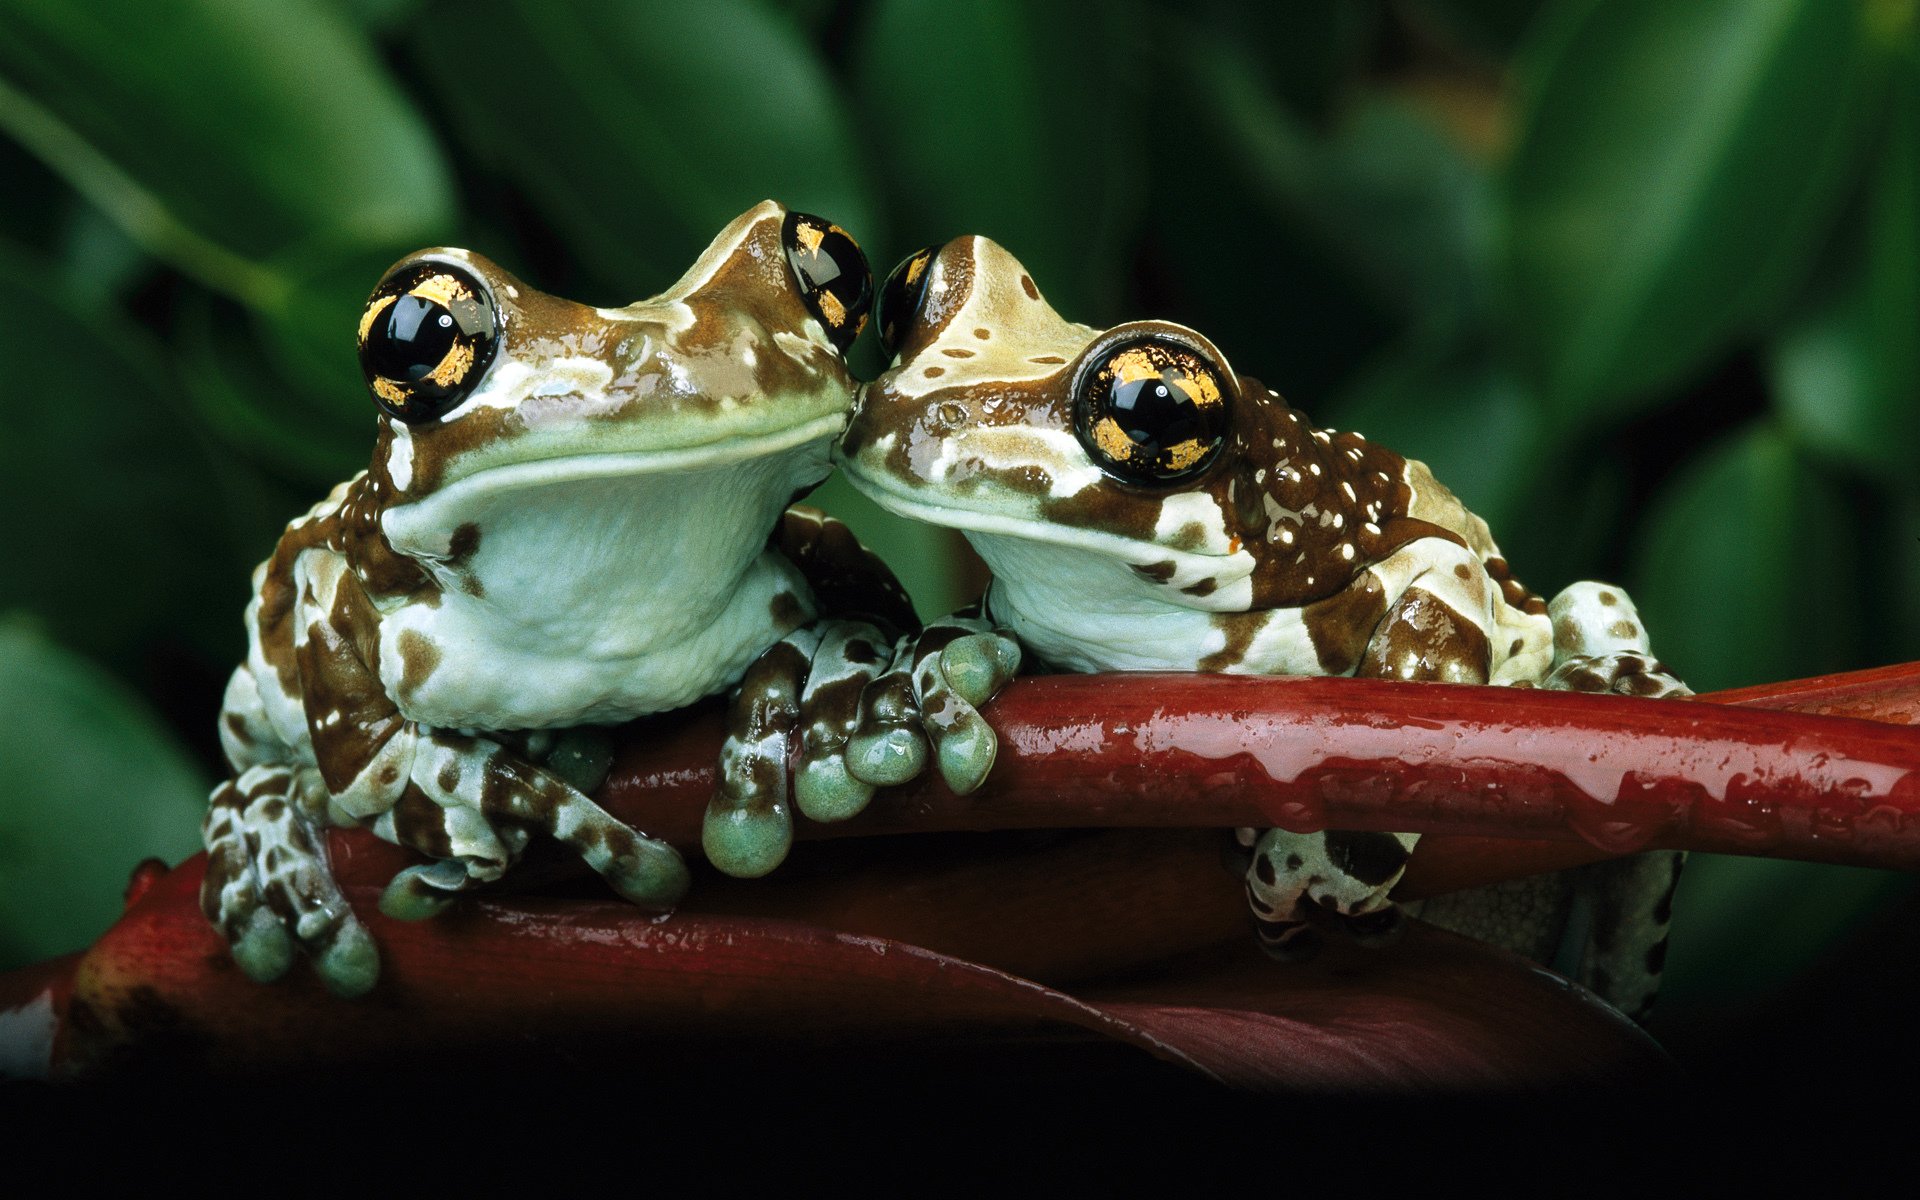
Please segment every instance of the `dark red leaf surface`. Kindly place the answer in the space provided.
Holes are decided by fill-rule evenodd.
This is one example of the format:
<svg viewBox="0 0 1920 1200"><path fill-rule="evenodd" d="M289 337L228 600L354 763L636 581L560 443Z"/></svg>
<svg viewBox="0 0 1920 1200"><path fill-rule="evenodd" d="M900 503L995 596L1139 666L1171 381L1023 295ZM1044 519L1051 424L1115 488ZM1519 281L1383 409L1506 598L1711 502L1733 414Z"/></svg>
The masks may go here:
<svg viewBox="0 0 1920 1200"><path fill-rule="evenodd" d="M1324 1090L1508 1087L1623 1080L1666 1070L1664 1057L1632 1024L1549 974L1465 940L1420 926L1391 955L1338 948L1309 965L1267 962L1246 939L1204 950L1151 981L1069 995L1017 976L898 940L795 920L689 911L655 921L620 903L542 899L476 902L436 920L414 924L369 920L384 953L384 977L374 995L353 1003L333 999L304 973L265 989L241 976L193 903L202 864L197 857L154 886L73 968L71 999L55 1057L70 1074L163 1063L170 1069L263 1070L485 1048L633 1050L703 1039L821 1040L1103 1038L1240 1088ZM351 897L362 912L372 912L372 892L356 888Z"/></svg>

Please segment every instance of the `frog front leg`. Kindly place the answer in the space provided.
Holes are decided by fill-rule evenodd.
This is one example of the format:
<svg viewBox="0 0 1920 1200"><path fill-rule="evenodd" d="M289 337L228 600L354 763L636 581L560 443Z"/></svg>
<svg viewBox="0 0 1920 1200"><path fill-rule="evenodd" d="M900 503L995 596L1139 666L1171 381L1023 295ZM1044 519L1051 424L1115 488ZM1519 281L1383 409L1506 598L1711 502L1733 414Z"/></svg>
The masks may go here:
<svg viewBox="0 0 1920 1200"><path fill-rule="evenodd" d="M1497 592L1479 559L1462 545L1434 537L1413 542L1359 575L1343 593L1307 606L1300 616L1310 630L1318 630L1322 665L1337 673L1419 682L1486 684L1494 671ZM1245 885L1262 946L1278 958L1295 958L1313 949L1312 918L1316 910L1345 918L1348 931L1363 944L1390 940L1399 930L1400 912L1387 896L1400 880L1419 834L1336 831L1306 832L1237 830L1240 843L1254 850ZM1385 611L1360 643L1344 646L1323 632L1384 601Z"/></svg>
<svg viewBox="0 0 1920 1200"><path fill-rule="evenodd" d="M731 697L717 786L703 822L703 849L716 868L739 877L763 876L786 858L794 832L787 802L789 746L798 738L800 770L793 784L794 803L810 820L843 821L863 811L877 787L908 782L934 761L951 789L962 794L979 787L991 766L998 741L976 710L1018 672L1019 650L1012 638L978 616L954 615L917 632L891 636L869 621L825 619L791 633L757 659Z"/></svg>

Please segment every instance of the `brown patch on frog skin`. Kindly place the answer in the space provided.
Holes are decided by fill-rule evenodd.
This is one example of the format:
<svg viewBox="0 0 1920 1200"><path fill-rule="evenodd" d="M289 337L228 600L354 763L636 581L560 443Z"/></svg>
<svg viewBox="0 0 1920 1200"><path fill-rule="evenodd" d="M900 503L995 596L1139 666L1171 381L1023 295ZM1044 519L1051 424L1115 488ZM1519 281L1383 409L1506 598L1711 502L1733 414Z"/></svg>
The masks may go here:
<svg viewBox="0 0 1920 1200"><path fill-rule="evenodd" d="M966 359L974 357L974 351L961 348L948 348L942 351L945 356L958 359Z"/></svg>
<svg viewBox="0 0 1920 1200"><path fill-rule="evenodd" d="M1217 580L1213 577L1209 576L1196 581L1180 589L1183 594L1191 595L1197 597L1205 597L1212 594L1217 588Z"/></svg>
<svg viewBox="0 0 1920 1200"><path fill-rule="evenodd" d="M1305 606L1301 615L1323 671L1330 675L1346 675L1359 664L1374 633L1387 611L1385 592L1377 577L1365 573L1339 593Z"/></svg>
<svg viewBox="0 0 1920 1200"><path fill-rule="evenodd" d="M812 506L790 505L769 536L768 546L798 568L812 593L821 615L870 621L897 633L918 629L919 622L910 598L886 564L859 541L848 525Z"/></svg>
<svg viewBox="0 0 1920 1200"><path fill-rule="evenodd" d="M1040 300L1040 294L1035 283L1030 275L1023 273L1019 279L1023 290L1030 299L1036 301Z"/></svg>
<svg viewBox="0 0 1920 1200"><path fill-rule="evenodd" d="M446 562L451 566L463 569L479 547L481 539L481 530L476 523L466 522L455 528L449 540L449 549Z"/></svg>
<svg viewBox="0 0 1920 1200"><path fill-rule="evenodd" d="M329 792L337 795L352 785L389 740L406 725L380 683L363 646L377 646L377 629L368 616L372 610L352 575L343 572L336 583L333 608L327 614L312 614L306 638L296 654L302 690L290 694L300 697L313 756Z"/></svg>
<svg viewBox="0 0 1920 1200"><path fill-rule="evenodd" d="M1225 634L1225 642L1221 649L1202 657L1197 663L1195 669L1202 672L1220 672L1230 670L1244 661L1246 653L1263 624L1267 613L1213 613L1210 622Z"/></svg>
<svg viewBox="0 0 1920 1200"><path fill-rule="evenodd" d="M800 626L807 621L808 615L805 608L793 594L783 588L774 593L769 603L769 611L772 621L782 634Z"/></svg>
<svg viewBox="0 0 1920 1200"><path fill-rule="evenodd" d="M1177 569L1176 564L1170 560L1148 564L1131 564L1131 570L1142 578L1161 584L1169 584Z"/></svg>
<svg viewBox="0 0 1920 1200"><path fill-rule="evenodd" d="M444 810L417 787L409 783L392 810L395 836L401 844L434 858L444 859L453 856L452 841L447 829ZM442 787L446 786L442 771Z"/></svg>
<svg viewBox="0 0 1920 1200"><path fill-rule="evenodd" d="M1491 672L1491 651L1485 632L1426 590L1410 589L1391 609L1370 641L1357 673L1362 677L1458 683L1485 684Z"/></svg>
<svg viewBox="0 0 1920 1200"><path fill-rule="evenodd" d="M223 723L230 736L241 745L247 747L254 745L255 740L248 729L245 721L239 714L230 712L223 716Z"/></svg>
<svg viewBox="0 0 1920 1200"><path fill-rule="evenodd" d="M1613 623L1608 629L1609 635L1621 639L1632 639L1639 636L1639 629L1632 621L1621 620Z"/></svg>
<svg viewBox="0 0 1920 1200"><path fill-rule="evenodd" d="M402 662L402 676L396 687L397 698L403 702L411 699L439 665L441 651L432 641L416 630L402 630L396 643L396 649Z"/></svg>

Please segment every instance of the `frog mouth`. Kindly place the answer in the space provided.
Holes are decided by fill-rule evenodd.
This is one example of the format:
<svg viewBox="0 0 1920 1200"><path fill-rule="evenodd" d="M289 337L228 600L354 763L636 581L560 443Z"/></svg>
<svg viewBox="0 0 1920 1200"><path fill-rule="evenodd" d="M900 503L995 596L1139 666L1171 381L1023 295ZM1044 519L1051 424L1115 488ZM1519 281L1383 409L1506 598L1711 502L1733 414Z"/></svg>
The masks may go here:
<svg viewBox="0 0 1920 1200"><path fill-rule="evenodd" d="M938 526L991 535L1004 536L1093 551L1129 564L1142 565L1168 563L1214 564L1204 569L1212 573L1221 562L1246 563L1246 573L1252 572L1252 558L1243 549L1223 554L1172 548L1153 542L1111 533L1076 528L1036 518L1009 515L932 502L883 478L876 478L858 470L852 462L842 460L842 470L858 490L894 514Z"/></svg>
<svg viewBox="0 0 1920 1200"><path fill-rule="evenodd" d="M845 425L845 413L835 412L777 431L746 438L727 436L690 444L660 448L571 452L565 450L478 468L441 485L434 497L454 498L464 489L483 487L492 490L622 476L716 469L779 455L814 441L835 438Z"/></svg>
<svg viewBox="0 0 1920 1200"><path fill-rule="evenodd" d="M651 477L682 473L707 473L779 457L818 443L820 447L820 478L827 473L827 447L845 425L845 412L832 412L787 428L747 438L724 437L687 445L658 448L568 453L564 451L479 467L450 481L418 500L390 507L382 517L383 527L396 546L423 538L430 540L435 530L449 529L453 514L471 510L507 494L598 481Z"/></svg>

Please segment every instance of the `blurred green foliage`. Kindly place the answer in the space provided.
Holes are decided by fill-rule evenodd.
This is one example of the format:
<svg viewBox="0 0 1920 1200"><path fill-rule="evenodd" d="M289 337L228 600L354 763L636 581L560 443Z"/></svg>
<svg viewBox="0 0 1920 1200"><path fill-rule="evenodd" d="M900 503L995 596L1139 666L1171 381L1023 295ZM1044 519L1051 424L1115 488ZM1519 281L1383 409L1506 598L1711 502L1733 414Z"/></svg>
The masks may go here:
<svg viewBox="0 0 1920 1200"><path fill-rule="evenodd" d="M225 671L240 657L248 575L284 520L361 465L373 432L349 331L385 264L423 244L472 245L545 289L593 303L622 302L664 288L726 220L765 196L830 216L860 235L880 274L913 248L968 231L994 236L1022 257L1063 312L1094 324L1155 315L1191 324L1310 413L1426 459L1492 526L1529 585L1548 594L1578 577L1613 578L1637 596L1661 653L1702 690L1920 657L1920 477L1906 437L1920 405L1920 83L1915 0L1301 0L1285 3L1022 0L567 0L0 0L0 358L9 364L0 471L0 606L29 616L0 628L0 966L82 942L103 923L134 860L191 848L194 793L218 770L213 720ZM1684 896L1673 976L1681 1002L1784 980L1896 885L1888 879L1727 860L1697 867ZM929 612L960 601L970 575L950 537L895 521L832 482L820 493L892 561ZM871 337L855 353L867 374L879 367Z"/></svg>

